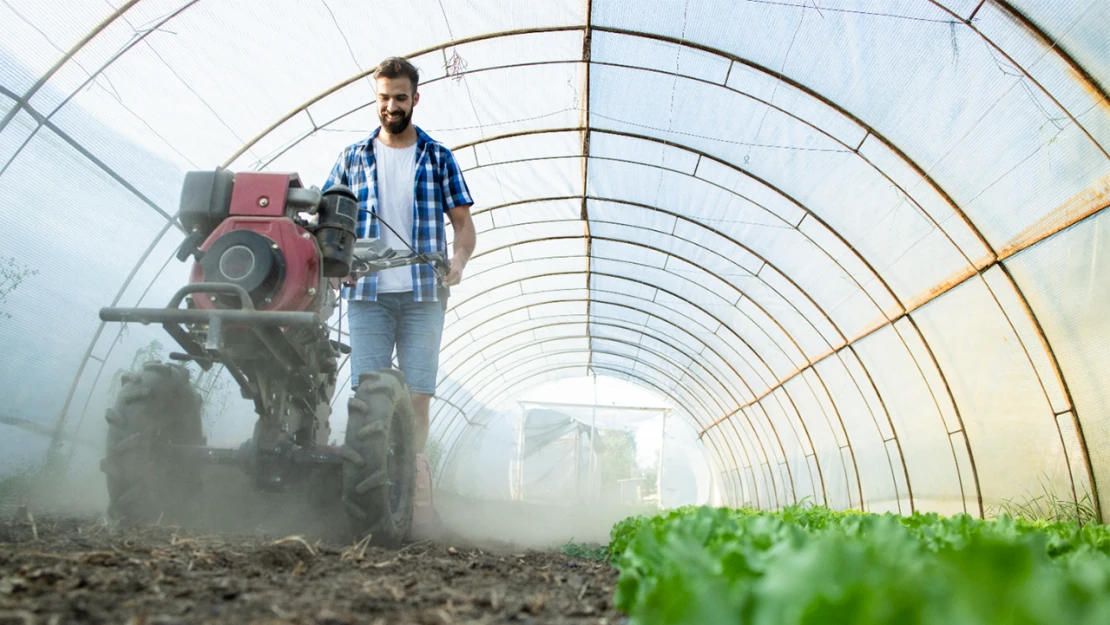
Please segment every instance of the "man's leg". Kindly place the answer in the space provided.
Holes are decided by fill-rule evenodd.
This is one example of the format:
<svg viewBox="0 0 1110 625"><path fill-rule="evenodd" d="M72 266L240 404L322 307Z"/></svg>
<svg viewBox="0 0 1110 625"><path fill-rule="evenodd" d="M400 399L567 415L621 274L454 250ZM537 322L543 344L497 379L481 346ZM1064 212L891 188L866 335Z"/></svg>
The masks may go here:
<svg viewBox="0 0 1110 625"><path fill-rule="evenodd" d="M430 466L425 451L430 426L429 411L430 401L435 392L440 347L444 318L444 308L441 302L411 302L400 313L397 338L398 363L411 388L414 413L414 446L416 451L417 479L414 502L412 534L417 539L433 538L437 533Z"/></svg>
<svg viewBox="0 0 1110 625"><path fill-rule="evenodd" d="M414 427L415 449L417 453L424 453L425 451L430 428L430 402L432 395L416 392L412 392L412 402L414 413Z"/></svg>

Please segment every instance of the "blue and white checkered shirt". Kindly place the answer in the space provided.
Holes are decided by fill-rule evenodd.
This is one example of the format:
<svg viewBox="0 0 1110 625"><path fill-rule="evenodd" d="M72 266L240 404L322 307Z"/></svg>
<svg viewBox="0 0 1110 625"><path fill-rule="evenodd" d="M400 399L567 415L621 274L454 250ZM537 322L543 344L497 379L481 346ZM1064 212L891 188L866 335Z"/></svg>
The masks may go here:
<svg viewBox="0 0 1110 625"><path fill-rule="evenodd" d="M416 156L416 174L414 184L414 215L411 239L414 249L420 253L446 253L444 212L453 208L467 206L473 203L461 170L449 149L435 141L417 126ZM361 209L356 228L357 238L378 238L376 161L372 143L380 131L379 127L367 138L343 149L322 190L337 184L347 185L357 197ZM411 265L414 298L416 302L438 301L436 276L430 265L424 263ZM350 300L377 301L377 274L372 274L359 280L355 287L343 287L342 296Z"/></svg>

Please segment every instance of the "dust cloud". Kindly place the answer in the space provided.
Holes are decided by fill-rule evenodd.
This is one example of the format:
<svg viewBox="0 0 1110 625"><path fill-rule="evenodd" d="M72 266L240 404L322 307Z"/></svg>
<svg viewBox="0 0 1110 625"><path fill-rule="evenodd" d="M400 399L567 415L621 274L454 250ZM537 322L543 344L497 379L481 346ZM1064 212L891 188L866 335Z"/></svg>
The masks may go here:
<svg viewBox="0 0 1110 625"><path fill-rule="evenodd" d="M340 544L353 540L341 502L341 473L335 468L311 470L282 492L263 492L254 487L248 474L236 466L208 465L200 467L203 486L201 492L190 498L181 518L163 519L159 522L202 532L298 535ZM624 505L613 502L586 503L479 500L440 490L436 492L436 507L441 523L441 542L492 549L557 549L568 542L607 545L611 526L629 516L655 513L655 507ZM84 424L78 438L66 444L73 451L64 475L29 474L20 488L0 493L0 517L6 520L24 509L36 515L69 516L100 519L104 523L108 500L105 476L99 467L108 428L96 419Z"/></svg>
<svg viewBox="0 0 1110 625"><path fill-rule="evenodd" d="M264 492L254 488L248 475L235 466L206 466L202 469L203 489L190 503L182 518L160 520L161 525L179 525L192 531L226 533L251 533L275 536L301 535L311 539L343 544L353 541L340 500L340 476L338 471L320 472L281 492ZM607 545L611 526L629 516L652 513L655 508L607 503L544 503L498 500L477 500L437 490L436 505L442 528L440 543L496 550L531 549L557 549L568 542ZM66 515L102 518L107 508L107 494L104 476L96 465L86 464L72 467L64 480L40 480L29 493L3 501L0 513L9 519L16 509L25 506L35 514Z"/></svg>
<svg viewBox="0 0 1110 625"><path fill-rule="evenodd" d="M482 501L440 492L436 495L437 510L448 534L480 547L492 548L501 543L521 548L552 549L570 542L603 545L609 542L610 530L614 524L630 516L659 512L655 507L623 505L603 502L589 503L554 502L544 503L522 501L488 500Z"/></svg>

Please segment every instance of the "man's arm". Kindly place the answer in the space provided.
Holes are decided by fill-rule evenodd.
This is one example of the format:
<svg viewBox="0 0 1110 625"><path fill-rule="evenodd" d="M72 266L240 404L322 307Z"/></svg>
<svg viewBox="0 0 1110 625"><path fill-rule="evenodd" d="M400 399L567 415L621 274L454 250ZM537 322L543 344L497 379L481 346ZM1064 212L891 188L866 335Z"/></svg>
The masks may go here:
<svg viewBox="0 0 1110 625"><path fill-rule="evenodd" d="M470 209L474 202L467 186L461 170L450 151L445 149L446 154L441 163L440 182L444 203L444 211L450 219L454 233L452 256L450 260L450 270L444 281L445 286L453 286L461 282L464 269L476 246L476 230L471 217Z"/></svg>
<svg viewBox="0 0 1110 625"><path fill-rule="evenodd" d="M455 286L461 282L465 266L469 260L476 246L476 230L470 214L470 204L450 209L447 213L452 225L454 233L453 244L453 252L450 261L450 269L444 281L445 286Z"/></svg>
<svg viewBox="0 0 1110 625"><path fill-rule="evenodd" d="M350 148L346 148L340 154L321 190L326 191L331 187L338 184L350 186L347 163L349 159L349 154Z"/></svg>

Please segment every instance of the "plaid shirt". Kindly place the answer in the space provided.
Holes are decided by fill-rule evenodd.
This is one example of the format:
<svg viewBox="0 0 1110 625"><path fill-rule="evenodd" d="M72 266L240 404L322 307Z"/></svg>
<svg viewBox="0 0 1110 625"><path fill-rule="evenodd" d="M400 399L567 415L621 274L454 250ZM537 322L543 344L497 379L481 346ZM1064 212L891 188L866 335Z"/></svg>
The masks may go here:
<svg viewBox="0 0 1110 625"><path fill-rule="evenodd" d="M446 252L444 212L453 208L467 206L473 203L461 170L448 148L436 142L417 126L416 173L414 184L414 215L411 240L416 252L423 253ZM368 138L344 148L324 185L323 191L336 184L346 185L355 193L361 209L356 228L357 238L378 238L376 161L373 149L373 141L380 131L379 127ZM411 264L414 298L416 302L438 301L436 275L428 264ZM355 287L344 287L341 294L349 300L377 301L377 274L372 274L359 280Z"/></svg>

